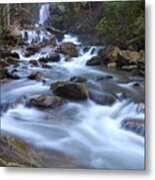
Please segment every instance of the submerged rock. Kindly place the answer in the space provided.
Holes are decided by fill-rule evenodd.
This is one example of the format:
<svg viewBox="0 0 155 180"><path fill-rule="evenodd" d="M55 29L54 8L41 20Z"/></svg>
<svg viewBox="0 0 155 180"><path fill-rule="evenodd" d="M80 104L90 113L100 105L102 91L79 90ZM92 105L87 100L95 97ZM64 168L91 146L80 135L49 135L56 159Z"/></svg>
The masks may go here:
<svg viewBox="0 0 155 180"><path fill-rule="evenodd" d="M86 78L78 76L73 76L70 80L70 81L75 82L80 82L78 83L86 82L88 80Z"/></svg>
<svg viewBox="0 0 155 180"><path fill-rule="evenodd" d="M46 107L44 108L49 107L55 107L59 106L63 103L63 99L61 97L55 96L38 95L37 95L33 95L35 96L31 96L29 101L29 105L32 105L40 107Z"/></svg>
<svg viewBox="0 0 155 180"><path fill-rule="evenodd" d="M82 100L87 99L88 95L88 93L87 89L83 86L79 84L68 81L64 82L65 81L59 81L51 85L51 88L56 95L66 98L78 100Z"/></svg>
<svg viewBox="0 0 155 180"><path fill-rule="evenodd" d="M32 65L37 66L39 65L37 60L31 60L29 61Z"/></svg>
<svg viewBox="0 0 155 180"><path fill-rule="evenodd" d="M107 94L103 95L97 94L90 92L89 95L90 99L94 101L96 103L102 105L106 105L110 106L114 104L116 100L116 99L117 98L112 95Z"/></svg>
<svg viewBox="0 0 155 180"><path fill-rule="evenodd" d="M121 124L122 128L123 128L130 131L135 132L135 133L140 135L143 136L144 136L145 132L144 124L144 120L142 119L131 118L127 118L123 120L122 120Z"/></svg>
<svg viewBox="0 0 155 180"><path fill-rule="evenodd" d="M29 79L34 80L41 80L42 76L40 72L34 72L28 76Z"/></svg>
<svg viewBox="0 0 155 180"><path fill-rule="evenodd" d="M73 57L77 57L78 56L78 52L76 48L76 45L72 44L74 43L69 42L65 42L61 44L59 48L60 48L60 52L70 56Z"/></svg>
<svg viewBox="0 0 155 180"><path fill-rule="evenodd" d="M7 69L5 69L5 76L6 78L15 79L20 79L20 76L17 74L15 69L11 70Z"/></svg>

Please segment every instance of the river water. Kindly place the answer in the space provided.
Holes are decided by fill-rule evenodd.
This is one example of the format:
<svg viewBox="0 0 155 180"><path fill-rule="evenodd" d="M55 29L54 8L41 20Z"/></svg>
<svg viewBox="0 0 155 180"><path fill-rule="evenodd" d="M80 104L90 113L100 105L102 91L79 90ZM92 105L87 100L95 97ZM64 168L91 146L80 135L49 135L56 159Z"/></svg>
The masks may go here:
<svg viewBox="0 0 155 180"><path fill-rule="evenodd" d="M104 67L94 67L86 66L86 62L92 57L96 55L100 47L92 46L84 48L76 35L66 34L62 40L57 42L57 46L62 42L72 42L76 44L80 55L76 58L71 58L69 62L65 61L65 56L60 53L61 59L59 62L52 62L48 63L52 68L47 69L40 66L36 67L29 63L30 60L38 60L40 57L49 55L51 48L49 47L42 48L39 52L29 57L25 57L22 49L13 50L19 53L21 62L17 70L21 72L21 79L12 81L2 84L1 91L1 99L2 103L10 102L14 102L20 98L28 97L32 95L54 95L50 88L51 83L61 80L68 80L74 76L81 76L87 78L87 82L83 84L90 90L99 94L112 93L119 97L124 92L130 94L129 98L118 100L112 106L104 105L100 105L89 99L82 101L71 101L67 100L62 106L55 109L49 109L43 110L32 107L27 107L24 103L20 103L16 108L10 109L6 112L2 113L1 122L2 133L7 133L20 138L32 144L37 147L41 147L47 149L53 149L64 153L74 158L76 163L82 167L91 168L116 169L144 169L144 144L145 142L143 134L144 132L137 134L122 128L121 125L122 120L126 118L131 118L144 119L144 112L139 110L144 108L144 104L142 103L137 104L134 100L141 95L141 92L132 85L137 82L144 88L144 79L141 77L133 77L129 72L114 70L109 70ZM40 42L40 39L50 37L50 33L44 31L38 35L40 38L36 38L35 30L29 31L28 42L30 46L33 39ZM33 72L38 71L42 73L44 81L36 81L27 79L28 72ZM108 75L112 76L112 79L104 81L97 81L98 78L106 76ZM41 18L39 22L43 25L47 17ZM40 14L42 13L45 7L41 7ZM22 30L22 34L27 30Z"/></svg>

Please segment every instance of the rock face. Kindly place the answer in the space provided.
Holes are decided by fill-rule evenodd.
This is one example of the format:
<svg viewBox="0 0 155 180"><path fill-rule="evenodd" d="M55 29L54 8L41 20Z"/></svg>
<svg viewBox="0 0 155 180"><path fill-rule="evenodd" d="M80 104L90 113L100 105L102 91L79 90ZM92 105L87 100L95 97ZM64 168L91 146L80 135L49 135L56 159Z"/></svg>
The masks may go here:
<svg viewBox="0 0 155 180"><path fill-rule="evenodd" d="M68 81L69 82L65 81L67 82L62 81L58 81L60 82L57 82L51 85L51 89L53 90L54 94L55 94L62 97L72 99L78 100L82 100L87 99L88 95L88 91L85 88L85 87L79 84Z"/></svg>
<svg viewBox="0 0 155 180"><path fill-rule="evenodd" d="M37 95L35 95L31 97L30 96L29 105L31 105L39 107L46 107L44 108L49 107L55 107L59 106L63 103L63 99L61 97L55 96L38 95Z"/></svg>
<svg viewBox="0 0 155 180"><path fill-rule="evenodd" d="M89 95L90 99L94 101L96 103L102 105L109 105L110 106L114 104L116 100L116 98L114 96L110 95L101 95L95 94L90 92Z"/></svg>
<svg viewBox="0 0 155 180"><path fill-rule="evenodd" d="M91 66L99 65L103 64L102 59L100 56L95 56L93 57L89 60L87 61L86 65Z"/></svg>
<svg viewBox="0 0 155 180"><path fill-rule="evenodd" d="M62 43L59 48L60 48L60 52L70 56L71 57L77 57L78 56L78 52L75 45L73 43L67 42L66 43Z"/></svg>

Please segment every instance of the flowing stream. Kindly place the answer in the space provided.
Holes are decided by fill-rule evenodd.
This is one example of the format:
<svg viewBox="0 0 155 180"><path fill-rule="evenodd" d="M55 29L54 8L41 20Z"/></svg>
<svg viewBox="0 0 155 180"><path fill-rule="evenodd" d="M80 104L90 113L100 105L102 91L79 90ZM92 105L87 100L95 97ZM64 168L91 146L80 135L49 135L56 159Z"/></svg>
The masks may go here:
<svg viewBox="0 0 155 180"><path fill-rule="evenodd" d="M88 89L99 94L110 93L114 94L118 97L124 92L128 93L134 97L118 100L111 106L98 104L90 99L83 101L71 101L67 100L62 106L55 109L50 108L43 110L33 107L28 107L21 103L16 107L12 109L11 108L6 112L2 113L1 124L2 132L10 134L19 137L32 144L38 147L53 149L60 151L75 158L75 162L83 167L92 168L119 169L144 169L144 138L141 134L143 134L143 128L139 134L127 130L121 127L121 121L126 118L135 118L144 119L144 112L139 110L145 108L143 103L136 104L134 100L141 93L132 84L136 82L140 83L141 87L144 87L144 80L140 77L132 77L130 73L116 70L107 70L107 68L101 67L94 67L86 66L86 62L92 57L96 55L100 47L93 46L85 48L78 39L78 37L70 34L66 34L62 41L58 42L59 45L62 42L72 42L78 45L79 56L76 58L71 58L69 62L65 60L65 56L60 53L61 59L59 62L51 62L47 64L52 68L47 69L40 66L38 67L33 66L28 62L34 59L38 60L40 57L47 56L54 49L47 47L42 49L35 54L26 58L22 49L13 50L19 53L21 62L18 71L22 73L22 78L18 80L15 80L2 84L1 91L1 103L14 102L20 98L38 94L47 95L54 95L50 88L51 83L60 80L68 80L74 76L81 76L87 78L85 85ZM52 36L43 29L37 36L35 30L29 30L27 38L28 42L31 46L32 38L39 42L43 39ZM49 4L41 5L39 23L43 25L49 16L48 12ZM44 79L44 81L27 80L27 73L37 71L41 72ZM101 81L97 81L98 78L103 77L108 75L112 76L112 80ZM25 29L21 31L24 38ZM29 69L24 69L26 65Z"/></svg>

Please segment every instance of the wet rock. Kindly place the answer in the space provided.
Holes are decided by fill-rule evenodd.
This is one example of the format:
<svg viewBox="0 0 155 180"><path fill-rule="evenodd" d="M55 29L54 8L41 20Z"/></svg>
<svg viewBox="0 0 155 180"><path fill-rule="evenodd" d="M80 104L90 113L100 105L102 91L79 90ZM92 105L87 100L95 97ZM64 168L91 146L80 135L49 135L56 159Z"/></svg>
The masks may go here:
<svg viewBox="0 0 155 180"><path fill-rule="evenodd" d="M46 107L44 108L49 107L55 107L59 106L63 103L63 99L61 97L55 96L51 96L39 95L35 95L31 97L30 96L29 105L31 105L41 107Z"/></svg>
<svg viewBox="0 0 155 180"><path fill-rule="evenodd" d="M101 65L103 64L102 59L100 56L95 56L93 57L89 60L87 61L86 65L90 66Z"/></svg>
<svg viewBox="0 0 155 180"><path fill-rule="evenodd" d="M15 79L20 79L20 77L17 73L16 70L15 72L13 68L13 70L7 69L5 69L5 74L6 78Z"/></svg>
<svg viewBox="0 0 155 180"><path fill-rule="evenodd" d="M116 62L118 54L119 54L120 50L118 47L112 46L107 46L99 50L98 55L103 59L104 59L105 62L110 63Z"/></svg>
<svg viewBox="0 0 155 180"><path fill-rule="evenodd" d="M40 72L34 72L28 76L29 79L34 80L39 80L37 81L41 80L42 76Z"/></svg>
<svg viewBox="0 0 155 180"><path fill-rule="evenodd" d="M46 57L43 57L38 60L41 62L46 62L44 63L51 62L58 62L60 59L60 55L57 53L52 53L52 54Z"/></svg>
<svg viewBox="0 0 155 180"><path fill-rule="evenodd" d="M19 59L20 58L18 53L14 52L13 53L11 49L1 49L1 58L11 57Z"/></svg>
<svg viewBox="0 0 155 180"><path fill-rule="evenodd" d="M137 69L138 66L136 65L125 65L127 66L122 66L121 68L122 70L126 70L130 71L136 69Z"/></svg>
<svg viewBox="0 0 155 180"><path fill-rule="evenodd" d="M60 52L70 56L73 57L77 57L78 56L78 52L76 48L76 45L72 44L74 43L69 42L65 42L61 44L59 48L60 48Z"/></svg>
<svg viewBox="0 0 155 180"><path fill-rule="evenodd" d="M18 65L19 63L19 59L12 57L7 57L6 60L9 65Z"/></svg>
<svg viewBox="0 0 155 180"><path fill-rule="evenodd" d="M42 44L41 42L42 47L48 46L49 47L54 48L56 45L56 39L55 35L51 35L53 36L47 39L44 38Z"/></svg>
<svg viewBox="0 0 155 180"><path fill-rule="evenodd" d="M47 26L46 29L48 31L53 34L62 34L62 31L51 26Z"/></svg>
<svg viewBox="0 0 155 180"><path fill-rule="evenodd" d="M37 66L39 65L37 60L31 60L29 61L32 65Z"/></svg>
<svg viewBox="0 0 155 180"><path fill-rule="evenodd" d="M43 63L42 66L43 68L47 68L48 69L52 67L46 63Z"/></svg>
<svg viewBox="0 0 155 180"><path fill-rule="evenodd" d="M64 82L65 81L59 81L51 85L51 88L54 93L55 94L62 97L72 99L78 100L82 100L87 99L88 95L88 93L87 89L83 86L79 84L68 81Z"/></svg>
<svg viewBox="0 0 155 180"><path fill-rule="evenodd" d="M105 80L109 80L113 79L113 76L109 75L101 77L100 77L95 80L100 81Z"/></svg>
<svg viewBox="0 0 155 180"><path fill-rule="evenodd" d="M94 101L96 103L102 105L106 105L110 106L114 104L116 100L116 97L112 96L114 95L107 94L103 95L97 94L90 92L89 95L90 99Z"/></svg>
<svg viewBox="0 0 155 180"><path fill-rule="evenodd" d="M87 79L83 77L75 76L71 78L70 81L75 82L77 82L82 83L87 81Z"/></svg>
<svg viewBox="0 0 155 180"><path fill-rule="evenodd" d="M39 44L38 44L34 46L30 46L26 48L24 54L25 52L25 57L28 57L33 55L37 53L38 51L39 53L40 48Z"/></svg>
<svg viewBox="0 0 155 180"><path fill-rule="evenodd" d="M121 124L122 128L126 129L127 130L134 132L137 134L142 135L140 136L144 136L145 132L144 124L144 120L142 119L127 118L123 120L122 120Z"/></svg>

